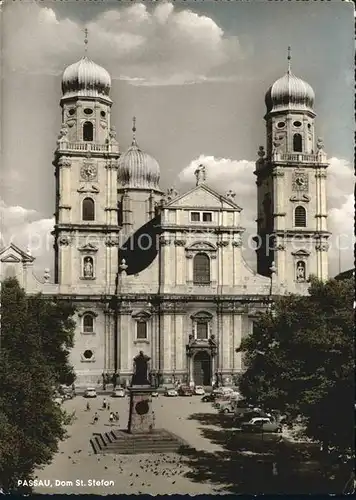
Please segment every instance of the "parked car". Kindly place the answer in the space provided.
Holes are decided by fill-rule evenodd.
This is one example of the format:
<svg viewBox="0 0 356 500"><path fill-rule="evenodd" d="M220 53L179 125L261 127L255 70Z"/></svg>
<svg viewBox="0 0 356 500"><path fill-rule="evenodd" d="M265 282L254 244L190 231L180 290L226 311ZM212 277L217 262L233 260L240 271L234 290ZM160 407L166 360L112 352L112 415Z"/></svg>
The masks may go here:
<svg viewBox="0 0 356 500"><path fill-rule="evenodd" d="M61 385L58 388L58 392L60 396L61 396L66 400L71 399L76 395L74 389L73 391L72 387Z"/></svg>
<svg viewBox="0 0 356 500"><path fill-rule="evenodd" d="M225 403L230 402L230 398L231 399L229 395L226 395L215 399L215 401L213 403L213 407L218 409L223 404L227 404Z"/></svg>
<svg viewBox="0 0 356 500"><path fill-rule="evenodd" d="M217 395L213 393L209 393L204 395L201 400L203 402L214 402L216 398L217 400Z"/></svg>
<svg viewBox="0 0 356 500"><path fill-rule="evenodd" d="M222 404L219 409L219 413L227 414L230 413L234 413L234 408L231 402L227 402L226 404Z"/></svg>
<svg viewBox="0 0 356 500"><path fill-rule="evenodd" d="M282 432L282 428L281 425L274 422L272 422L270 418L262 417L253 417L249 422L245 422L241 424L242 431L257 432Z"/></svg>
<svg viewBox="0 0 356 500"><path fill-rule="evenodd" d="M91 387L89 387L85 390L84 395L84 397L87 398L95 398L97 397L97 393L95 388Z"/></svg>
<svg viewBox="0 0 356 500"><path fill-rule="evenodd" d="M178 394L177 390L173 389L166 389L165 394L166 397L177 397L178 395Z"/></svg>
<svg viewBox="0 0 356 500"><path fill-rule="evenodd" d="M196 386L194 390L194 394L197 395L203 395L201 396L205 395L205 390L203 386Z"/></svg>
<svg viewBox="0 0 356 500"><path fill-rule="evenodd" d="M190 387L186 386L180 386L178 389L178 394L181 396L192 396L193 394L192 388L191 390Z"/></svg>
<svg viewBox="0 0 356 500"><path fill-rule="evenodd" d="M235 391L230 387L220 387L218 388L213 390L213 393L221 395L225 395Z"/></svg>
<svg viewBox="0 0 356 500"><path fill-rule="evenodd" d="M112 392L111 396L117 398L125 397L126 394L124 389L122 388L117 388Z"/></svg>
<svg viewBox="0 0 356 500"><path fill-rule="evenodd" d="M151 393L151 396L154 397L158 397L159 393L158 395L158 392L155 391Z"/></svg>
<svg viewBox="0 0 356 500"><path fill-rule="evenodd" d="M54 402L59 405L61 405L62 404L64 400L62 396L55 396L54 398Z"/></svg>

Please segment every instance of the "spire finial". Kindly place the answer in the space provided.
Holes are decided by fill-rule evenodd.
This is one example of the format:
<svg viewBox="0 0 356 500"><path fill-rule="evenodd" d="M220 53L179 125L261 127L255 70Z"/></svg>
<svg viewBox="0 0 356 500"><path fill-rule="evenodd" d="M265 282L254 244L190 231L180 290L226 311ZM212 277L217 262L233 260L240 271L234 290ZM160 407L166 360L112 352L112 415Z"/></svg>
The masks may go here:
<svg viewBox="0 0 356 500"><path fill-rule="evenodd" d="M133 135L132 140L132 145L136 145L136 117L134 116L132 120L133 124L132 131Z"/></svg>
<svg viewBox="0 0 356 500"><path fill-rule="evenodd" d="M291 48L292 47L288 46L288 58L287 56L288 64L288 73L292 72L291 71Z"/></svg>
<svg viewBox="0 0 356 500"><path fill-rule="evenodd" d="M88 37L88 30L86 27L84 30L85 39L84 37L85 53L85 54L87 53Z"/></svg>

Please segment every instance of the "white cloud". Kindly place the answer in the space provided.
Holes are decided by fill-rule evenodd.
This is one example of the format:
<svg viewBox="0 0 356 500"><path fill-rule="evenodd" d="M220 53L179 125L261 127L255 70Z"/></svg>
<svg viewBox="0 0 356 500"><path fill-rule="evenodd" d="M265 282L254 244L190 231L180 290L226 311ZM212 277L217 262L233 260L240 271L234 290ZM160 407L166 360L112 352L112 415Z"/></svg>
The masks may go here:
<svg viewBox="0 0 356 500"><path fill-rule="evenodd" d="M329 275L333 276L338 273L339 259L338 241L340 241L342 271L353 267L354 221L354 196L352 192L354 183L353 172L350 163L343 159L331 158L327 181L328 218L328 228L332 235L330 242L329 261ZM194 172L199 164L205 164L207 176L207 184L224 194L230 189L236 192L235 202L243 209L241 216L241 224L246 227L245 242L248 235L256 232L257 192L253 172L255 168L254 162L245 160L235 160L223 158L216 158L212 156L200 155L200 157L192 161L179 175L179 182L186 188L188 183L192 186L195 180ZM255 261L254 252L246 248L245 256L250 265Z"/></svg>
<svg viewBox="0 0 356 500"><path fill-rule="evenodd" d="M172 3L166 2L155 6L152 10L148 10L143 3L130 5L103 12L87 24L89 35L88 49L90 57L107 68L111 73L113 78L131 81L136 85L179 84L205 81L209 76L222 78L221 74L210 74L217 68L234 60L234 65L241 54L240 44L236 36L227 36L214 20L204 15L197 14L191 10L177 10ZM3 61L9 68L39 74L60 74L64 67L83 55L83 26L67 18L59 19L53 9L34 3L26 2L25 6L14 3L5 8L4 25ZM15 26L21 26L15 37L13 31Z"/></svg>
<svg viewBox="0 0 356 500"><path fill-rule="evenodd" d="M53 229L54 223L54 219L44 218L36 211L19 206L9 206L5 204L3 200L0 200L0 217L1 223L0 244L0 248L6 247L12 243L24 250L30 249L32 255L36 258L34 266L39 272L43 272L44 268L53 268L53 238L50 233Z"/></svg>

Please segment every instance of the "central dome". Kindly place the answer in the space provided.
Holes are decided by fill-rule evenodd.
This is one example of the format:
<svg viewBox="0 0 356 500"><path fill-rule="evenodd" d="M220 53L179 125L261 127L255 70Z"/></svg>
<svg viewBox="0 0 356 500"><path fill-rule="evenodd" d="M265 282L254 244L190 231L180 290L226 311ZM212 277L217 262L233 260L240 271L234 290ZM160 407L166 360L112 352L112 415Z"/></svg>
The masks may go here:
<svg viewBox="0 0 356 500"><path fill-rule="evenodd" d="M297 111L309 111L313 112L313 108L315 97L314 91L308 83L297 77L289 70L286 74L272 85L266 93L265 102L267 109L267 113L271 112L292 110Z"/></svg>
<svg viewBox="0 0 356 500"><path fill-rule="evenodd" d="M135 139L133 139L132 144L128 150L120 157L118 165L118 182L124 187L130 188L147 189L159 190L160 170L158 162L151 156L140 149L137 144Z"/></svg>
<svg viewBox="0 0 356 500"><path fill-rule="evenodd" d="M109 96L111 85L111 78L108 72L102 67L98 65L86 56L85 56L77 62L67 67L64 71L62 78L62 86L63 98L70 97L102 97L111 102Z"/></svg>

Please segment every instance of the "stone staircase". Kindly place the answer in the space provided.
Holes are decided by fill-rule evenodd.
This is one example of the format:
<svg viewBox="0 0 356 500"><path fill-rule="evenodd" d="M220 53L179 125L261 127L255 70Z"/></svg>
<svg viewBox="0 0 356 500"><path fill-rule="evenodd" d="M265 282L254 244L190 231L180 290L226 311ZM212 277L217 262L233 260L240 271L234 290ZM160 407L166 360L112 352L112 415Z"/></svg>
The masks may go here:
<svg viewBox="0 0 356 500"><path fill-rule="evenodd" d="M115 429L104 433L93 433L93 437L89 440L95 454L122 454L167 453L176 452L183 448L186 449L192 448L186 442L179 437L163 429L156 429L150 433L140 434L130 434L125 430L119 430Z"/></svg>

